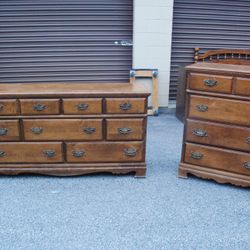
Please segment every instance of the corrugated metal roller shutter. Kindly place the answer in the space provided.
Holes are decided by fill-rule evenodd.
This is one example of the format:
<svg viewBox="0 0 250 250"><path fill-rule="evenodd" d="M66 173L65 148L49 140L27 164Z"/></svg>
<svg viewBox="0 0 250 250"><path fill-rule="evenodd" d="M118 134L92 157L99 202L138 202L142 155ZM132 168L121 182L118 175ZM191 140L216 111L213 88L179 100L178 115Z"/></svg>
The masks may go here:
<svg viewBox="0 0 250 250"><path fill-rule="evenodd" d="M132 40L132 29L133 1L129 0L125 1L121 0L45 0L41 1L37 0L14 0L12 1L0 1L0 82L12 83L13 82L55 82L76 81L87 82L91 81L100 82L127 82L130 69L132 65L132 47L125 47L113 44L117 40Z"/></svg>
<svg viewBox="0 0 250 250"><path fill-rule="evenodd" d="M175 0L174 3L173 26L172 49L171 65L170 84L170 100L175 100L176 96L177 88L178 71L179 67L189 64L193 62L193 50L196 46L203 50L225 48L241 48L250 49L250 17L249 13L250 7L250 1L238 0L205 0L201 1L197 0Z"/></svg>

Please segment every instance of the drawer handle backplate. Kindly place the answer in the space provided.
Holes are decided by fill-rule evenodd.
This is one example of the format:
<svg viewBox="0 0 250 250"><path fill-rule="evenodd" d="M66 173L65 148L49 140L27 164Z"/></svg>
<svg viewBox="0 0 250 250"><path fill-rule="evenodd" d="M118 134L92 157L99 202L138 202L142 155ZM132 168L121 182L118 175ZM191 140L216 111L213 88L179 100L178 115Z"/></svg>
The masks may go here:
<svg viewBox="0 0 250 250"><path fill-rule="evenodd" d="M126 148L128 149L124 149L124 154L129 157L135 157L137 153L137 150L133 148Z"/></svg>
<svg viewBox="0 0 250 250"><path fill-rule="evenodd" d="M34 105L33 106L33 110L38 111L42 111L46 109L48 107L46 105L40 104L36 104Z"/></svg>
<svg viewBox="0 0 250 250"><path fill-rule="evenodd" d="M249 136L246 140L247 143L250 144L250 138Z"/></svg>
<svg viewBox="0 0 250 250"><path fill-rule="evenodd" d="M206 112L208 110L208 106L206 105L200 104L202 105L197 105L196 107L199 112Z"/></svg>
<svg viewBox="0 0 250 250"><path fill-rule="evenodd" d="M85 110L89 107L89 105L84 103L83 103L76 105L77 109L80 110L80 111Z"/></svg>
<svg viewBox="0 0 250 250"><path fill-rule="evenodd" d="M198 160L202 159L203 158L203 154L199 152L191 152L191 158Z"/></svg>
<svg viewBox="0 0 250 250"><path fill-rule="evenodd" d="M120 105L120 109L126 111L126 110L130 110L132 108L132 104L130 103L126 103L128 102L121 104Z"/></svg>
<svg viewBox="0 0 250 250"><path fill-rule="evenodd" d="M128 134L132 132L132 129L130 128L122 127L124 128L119 128L117 129L120 134Z"/></svg>
<svg viewBox="0 0 250 250"><path fill-rule="evenodd" d="M87 134L91 134L95 132L96 130L96 128L92 127L86 127L82 129L84 130L83 131Z"/></svg>
<svg viewBox="0 0 250 250"><path fill-rule="evenodd" d="M43 153L45 156L50 158L55 156L56 154L57 153L53 150L44 150Z"/></svg>
<svg viewBox="0 0 250 250"><path fill-rule="evenodd" d="M6 153L4 151L0 151L0 157L2 157L6 156Z"/></svg>
<svg viewBox="0 0 250 250"><path fill-rule="evenodd" d="M250 160L249 162L245 162L243 165L246 169L250 170Z"/></svg>
<svg viewBox="0 0 250 250"><path fill-rule="evenodd" d="M43 128L39 127L33 127L30 129L33 134L41 134L43 132Z"/></svg>
<svg viewBox="0 0 250 250"><path fill-rule="evenodd" d="M7 134L8 130L7 128L0 128L0 136L3 136Z"/></svg>
<svg viewBox="0 0 250 250"><path fill-rule="evenodd" d="M73 156L78 158L81 157L85 156L85 151L81 150L73 150L72 153Z"/></svg>
<svg viewBox="0 0 250 250"><path fill-rule="evenodd" d="M201 129L194 129L192 132L193 135L200 137L207 137L208 135L209 134L205 131Z"/></svg>
<svg viewBox="0 0 250 250"><path fill-rule="evenodd" d="M217 85L217 81L216 80L206 79L205 78L204 83L205 85L209 87L212 87Z"/></svg>

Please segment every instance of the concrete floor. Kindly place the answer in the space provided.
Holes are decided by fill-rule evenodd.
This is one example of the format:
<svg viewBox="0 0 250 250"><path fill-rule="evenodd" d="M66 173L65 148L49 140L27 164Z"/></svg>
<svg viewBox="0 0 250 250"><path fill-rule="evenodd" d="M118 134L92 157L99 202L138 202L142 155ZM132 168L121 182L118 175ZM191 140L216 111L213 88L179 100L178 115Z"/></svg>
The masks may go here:
<svg viewBox="0 0 250 250"><path fill-rule="evenodd" d="M79 177L57 177L35 176L0 177L0 249L6 250L33 249L87 250L98 249L132 250L191 249L221 249L250 249L250 190L228 185L224 185L192 177L186 180L178 179L177 170L180 157L183 125L171 114L167 114L149 118L147 154L148 176L144 179L137 179L130 175L113 176L108 174L91 175Z"/></svg>

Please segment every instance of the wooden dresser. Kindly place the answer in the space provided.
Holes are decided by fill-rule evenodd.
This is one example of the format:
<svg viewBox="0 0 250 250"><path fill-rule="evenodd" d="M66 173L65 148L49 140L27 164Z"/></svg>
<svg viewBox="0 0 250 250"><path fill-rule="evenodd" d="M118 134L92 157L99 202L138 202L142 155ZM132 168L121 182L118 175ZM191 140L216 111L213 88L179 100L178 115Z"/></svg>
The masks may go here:
<svg viewBox="0 0 250 250"><path fill-rule="evenodd" d="M64 176L69 175L79 175L98 172L111 172L116 174L134 172L136 177L143 177L146 173L145 155L147 114L147 99L150 93L144 87L138 84L77 84L73 83L61 84L0 84L0 174L11 174L32 173Z"/></svg>
<svg viewBox="0 0 250 250"><path fill-rule="evenodd" d="M199 62L186 67L187 72L186 105L186 114L184 134L182 156L181 162L179 168L179 176L187 179L187 174L190 173L202 178L211 179L221 183L230 183L241 186L250 186L250 66Z"/></svg>

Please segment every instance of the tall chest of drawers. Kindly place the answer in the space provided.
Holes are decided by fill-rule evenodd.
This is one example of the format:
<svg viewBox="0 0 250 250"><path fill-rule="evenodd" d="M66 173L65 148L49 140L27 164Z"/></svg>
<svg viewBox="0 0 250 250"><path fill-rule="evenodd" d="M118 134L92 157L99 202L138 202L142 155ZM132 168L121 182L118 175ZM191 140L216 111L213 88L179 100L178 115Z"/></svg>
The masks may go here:
<svg viewBox="0 0 250 250"><path fill-rule="evenodd" d="M150 93L144 87L138 84L96 84L55 83L51 84L0 84L0 174L13 174L30 173L54 175L79 175L98 172L124 173L135 172L135 176L142 177L146 175L145 150L146 145L147 99Z"/></svg>
<svg viewBox="0 0 250 250"><path fill-rule="evenodd" d="M241 186L250 186L250 66L209 63L204 63L200 62L186 67L187 73L186 104L186 114L181 162L179 168L179 176L185 178L189 173L207 179L212 179L221 183L229 183Z"/></svg>

